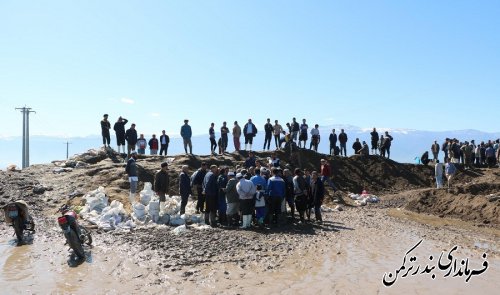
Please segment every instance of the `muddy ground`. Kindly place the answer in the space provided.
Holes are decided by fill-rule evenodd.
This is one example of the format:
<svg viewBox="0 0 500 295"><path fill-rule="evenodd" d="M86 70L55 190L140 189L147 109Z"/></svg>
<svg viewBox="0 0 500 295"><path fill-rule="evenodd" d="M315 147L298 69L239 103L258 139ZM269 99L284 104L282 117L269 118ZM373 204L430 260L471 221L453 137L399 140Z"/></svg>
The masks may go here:
<svg viewBox="0 0 500 295"><path fill-rule="evenodd" d="M83 155L74 161L81 160L85 167L54 174L55 164L33 166L20 172L0 172L0 203L6 203L12 198L25 198L30 205L37 224L37 231L25 246L14 247L13 229L0 222L0 280L8 293L140 294L193 294L302 294L308 292L324 294L429 294L462 294L466 292L495 294L500 286L500 236L499 201L491 197L499 193L498 169L489 170L461 171L457 178L457 184L450 190L432 189L432 168L421 165L402 164L376 157L330 158L337 183L344 193L327 198L329 204L338 197L345 202L344 211L324 213L324 224L286 224L278 228L244 230L229 228L198 230L190 227L185 234L174 235L168 226L150 226L129 231L111 232L93 229L94 246L86 249L87 261L80 264L74 262L56 223L56 208L63 203L78 204L83 194L102 184L111 199L118 199L126 203L128 186L119 155L100 153ZM421 260L430 255L437 257L444 250L447 254L454 245L459 246L455 256L469 259L470 268L481 269L483 261L482 254L487 253L488 268L483 274L472 277L467 284L464 277L443 278L444 273L436 271L434 280L428 273L400 279L389 288L382 283L383 275L400 267L405 253L422 239L421 245L415 250ZM230 166L241 164L246 155L229 154L222 157L176 156L171 167L172 193L176 193L177 174L181 165L188 164L193 172L202 161ZM322 155L304 151L292 158L283 152L278 155L284 163L310 168L318 167ZM364 188L380 196L382 203L359 207L352 206L345 192L358 192ZM138 162L141 167L141 181L152 176L163 159L159 157L143 157ZM269 154L258 152L258 157L265 158Z"/></svg>

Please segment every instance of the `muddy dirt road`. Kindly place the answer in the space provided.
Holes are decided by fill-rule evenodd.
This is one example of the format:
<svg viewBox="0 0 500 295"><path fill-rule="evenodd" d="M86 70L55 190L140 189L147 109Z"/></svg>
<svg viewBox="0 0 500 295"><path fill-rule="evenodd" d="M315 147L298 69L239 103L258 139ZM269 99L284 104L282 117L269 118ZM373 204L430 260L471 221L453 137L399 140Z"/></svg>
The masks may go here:
<svg viewBox="0 0 500 295"><path fill-rule="evenodd" d="M392 209L365 208L349 208L343 212L326 213L324 225L296 225L262 232L224 229L191 230L183 235L175 236L164 226L119 233L94 231L95 246L87 249L87 261L75 266L56 224L49 219L37 219L39 231L33 237L32 243L15 248L11 229L2 224L0 228L0 281L4 294L173 294L302 294L310 293L329 294L439 294L495 294L500 287L500 235L492 229L479 230L461 227L426 225L406 218L403 211L397 219ZM456 244L458 248L453 254L458 260L469 258L469 268L479 270L486 259L488 266L484 273L471 277L467 284L465 276L443 278L446 272L441 270L398 279L389 288L383 285L383 275L400 268L406 252L421 240L421 244L410 254L417 257L421 267L437 265L429 262L429 255L434 256L434 263L443 251L446 255ZM481 258L484 252L488 258Z"/></svg>

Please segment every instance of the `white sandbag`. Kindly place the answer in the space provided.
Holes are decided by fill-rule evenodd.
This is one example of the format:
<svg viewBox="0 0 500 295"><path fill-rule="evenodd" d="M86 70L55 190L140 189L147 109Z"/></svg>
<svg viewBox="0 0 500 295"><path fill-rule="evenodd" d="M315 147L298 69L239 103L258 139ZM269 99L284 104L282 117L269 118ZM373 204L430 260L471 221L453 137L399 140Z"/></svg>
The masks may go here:
<svg viewBox="0 0 500 295"><path fill-rule="evenodd" d="M133 209L135 217L140 220L144 218L146 214L145 207L143 204L139 203L135 203L133 206Z"/></svg>
<svg viewBox="0 0 500 295"><path fill-rule="evenodd" d="M169 224L175 226L177 226L185 224L185 220L180 217L179 215L174 215L176 216L170 216L170 219Z"/></svg>
<svg viewBox="0 0 500 295"><path fill-rule="evenodd" d="M377 196L373 195L371 195L367 197L366 200L367 202L372 203L378 203L380 200Z"/></svg>
<svg viewBox="0 0 500 295"><path fill-rule="evenodd" d="M349 195L351 199L356 200L360 200L363 198L358 194L351 194Z"/></svg>
<svg viewBox="0 0 500 295"><path fill-rule="evenodd" d="M102 212L103 209L108 206L108 198L106 195L103 187L100 187L96 190L92 191L88 193L82 198L86 200L86 206L88 206L88 212L95 210L99 213Z"/></svg>
<svg viewBox="0 0 500 295"><path fill-rule="evenodd" d="M210 230L211 228L211 226L210 225L202 224L193 224L192 227L197 230Z"/></svg>
<svg viewBox="0 0 500 295"><path fill-rule="evenodd" d="M164 215L159 215L157 220L156 223L159 224L163 224L168 225L170 221L170 215L166 214L162 214Z"/></svg>
<svg viewBox="0 0 500 295"><path fill-rule="evenodd" d="M155 199L153 199L149 204L147 207L147 211L153 222L157 223L159 219L160 213L160 207L159 200Z"/></svg>
<svg viewBox="0 0 500 295"><path fill-rule="evenodd" d="M175 198L171 198L167 196L166 198L165 207L165 213L170 214L168 215L173 215L177 214L180 210L180 201L176 201L178 200Z"/></svg>
<svg viewBox="0 0 500 295"><path fill-rule="evenodd" d="M147 206L151 200L155 193L154 193L152 189L152 185L150 182L146 182L144 185L144 189L140 192L140 203L141 203L145 206Z"/></svg>
<svg viewBox="0 0 500 295"><path fill-rule="evenodd" d="M173 234L177 235L187 232L187 228L186 225L179 225L181 226L177 226L173 231L172 229Z"/></svg>
<svg viewBox="0 0 500 295"><path fill-rule="evenodd" d="M322 212L333 212L333 209L324 205L321 205L321 208L320 208Z"/></svg>

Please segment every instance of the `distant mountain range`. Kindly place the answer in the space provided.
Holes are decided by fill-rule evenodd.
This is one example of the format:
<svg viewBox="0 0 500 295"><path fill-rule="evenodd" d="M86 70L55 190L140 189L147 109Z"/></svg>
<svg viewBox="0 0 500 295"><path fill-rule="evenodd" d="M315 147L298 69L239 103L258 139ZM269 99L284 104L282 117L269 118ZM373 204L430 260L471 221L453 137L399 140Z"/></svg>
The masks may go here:
<svg viewBox="0 0 500 295"><path fill-rule="evenodd" d="M483 132L476 130L437 131L426 131L402 129L376 128L380 135L387 130L394 138L391 149L391 158L399 162L414 163L415 157L419 157L424 151L429 150L435 139L441 145L446 137L469 141L473 138L477 142L500 139L500 132L492 133ZM100 135L92 135L94 136L67 138L46 136L30 136L30 164L49 163L54 160L61 160L66 158L66 142L70 142L69 149L70 157L75 154L84 152L90 149L102 147L102 140ZM371 128L363 128L347 125L334 125L320 128L321 141L318 152L329 153L329 144L328 137L334 127L337 135L343 127L348 136L348 155L353 154L352 145L356 138L366 141L370 146L370 136ZM3 148L0 154L0 169L4 169L12 163L20 167L22 162L21 153L22 141L20 136L0 138L0 143ZM192 138L194 154L210 154L210 143L207 135L197 135ZM170 154L184 153L181 137L177 135L170 135L171 140L168 152ZM262 150L264 139L264 133L261 129L254 140L253 150ZM228 152L235 151L230 134ZM112 147L116 148L115 134L112 134ZM241 142L244 149L244 139L242 135ZM274 140L271 144L271 148L275 149Z"/></svg>

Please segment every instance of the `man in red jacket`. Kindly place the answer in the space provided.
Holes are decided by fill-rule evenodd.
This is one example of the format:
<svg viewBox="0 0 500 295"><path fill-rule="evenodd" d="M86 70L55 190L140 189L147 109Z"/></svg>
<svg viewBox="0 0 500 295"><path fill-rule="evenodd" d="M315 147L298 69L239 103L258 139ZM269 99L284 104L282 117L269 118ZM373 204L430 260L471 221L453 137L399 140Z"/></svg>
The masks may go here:
<svg viewBox="0 0 500 295"><path fill-rule="evenodd" d="M321 159L321 168L320 172L321 176L321 181L324 183L328 183L331 188L333 189L334 193L338 190L336 186L334 184L331 178L331 169L329 164L327 160L323 159Z"/></svg>

